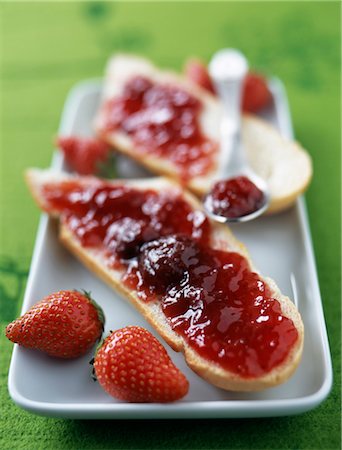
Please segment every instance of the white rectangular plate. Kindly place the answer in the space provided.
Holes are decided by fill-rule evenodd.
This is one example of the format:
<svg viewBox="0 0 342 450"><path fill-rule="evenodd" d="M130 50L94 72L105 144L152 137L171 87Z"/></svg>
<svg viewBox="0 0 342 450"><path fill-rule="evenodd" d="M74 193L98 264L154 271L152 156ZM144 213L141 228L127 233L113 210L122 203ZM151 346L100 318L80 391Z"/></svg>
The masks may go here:
<svg viewBox="0 0 342 450"><path fill-rule="evenodd" d="M292 378L283 385L257 393L232 393L214 387L200 378L187 367L182 356L169 349L169 353L177 366L185 373L190 383L190 393L181 401L171 404L131 404L118 401L108 396L90 377L91 369L88 363L93 354L69 361L59 361L33 350L28 350L15 345L9 373L9 392L14 401L20 406L32 412L44 415L69 418L199 418L279 416L300 413L313 408L323 401L328 394L332 383L332 373L330 355L304 201L300 199L292 209L272 217L263 217L249 223L237 225L233 229L238 238L246 244L256 265L262 273L273 278L283 292L295 301L303 318L305 329L305 341L303 358L298 369ZM103 308L107 319L105 332L129 325L141 325L154 332L141 316L119 296L82 266L58 241L56 224L43 214L40 223L22 311L26 310L45 295L61 289L84 289L90 291ZM63 115L60 134L91 135L92 121L99 99L101 87L100 82L86 82L78 85L72 91L67 101ZM270 84L274 99L273 105L264 114L264 118L278 127L284 136L292 138L292 128L285 93L279 81L273 80ZM119 158L119 176L143 176L147 173L123 158ZM56 153L52 166L59 168L64 166L61 156Z"/></svg>

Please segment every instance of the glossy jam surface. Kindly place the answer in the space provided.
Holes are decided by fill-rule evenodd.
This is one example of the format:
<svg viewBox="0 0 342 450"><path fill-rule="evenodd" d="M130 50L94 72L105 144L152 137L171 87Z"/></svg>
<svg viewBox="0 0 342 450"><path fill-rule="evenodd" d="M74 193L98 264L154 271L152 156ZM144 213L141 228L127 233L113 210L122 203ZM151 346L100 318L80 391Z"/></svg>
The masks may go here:
<svg viewBox="0 0 342 450"><path fill-rule="evenodd" d="M206 245L209 237L209 222L203 212L194 210L176 193L170 190L159 193L153 190L139 190L121 185L115 186L99 181L85 188L74 182L65 182L58 185L47 185L44 190L44 195L51 207L63 212L63 219L85 247L95 247L102 246L114 266L125 265L132 259L137 257L143 244L160 237L174 233L180 233L191 236Z"/></svg>
<svg viewBox="0 0 342 450"><path fill-rule="evenodd" d="M261 376L282 362L297 339L298 333L292 321L282 315L279 302L272 298L268 288L255 272L251 271L245 258L236 253L216 250L202 245L192 238L182 235L173 235L160 238L142 246L137 266L132 266L127 278L132 286L145 291L146 298L156 295L161 295L162 309L173 329L185 338L189 345L195 349L202 357L217 363L222 367L247 378Z"/></svg>
<svg viewBox="0 0 342 450"><path fill-rule="evenodd" d="M240 176L238 177L220 181L215 184L206 199L206 203L210 211L211 211L215 214L229 218L235 218L244 216L250 214L259 209L265 204L265 198L263 192L248 178L244 176Z"/></svg>
<svg viewBox="0 0 342 450"><path fill-rule="evenodd" d="M181 178L186 179L199 175L203 175L213 168L213 156L218 146L201 132L199 118L203 106L200 101L181 88L174 86L155 83L144 77L135 77L126 83L121 95L108 101L105 106L106 123L105 130L120 130L130 135L141 152L167 158L177 166Z"/></svg>
<svg viewBox="0 0 342 450"><path fill-rule="evenodd" d="M47 185L43 191L51 208L62 211L62 218L85 246L102 248L108 258L108 265L123 269L123 283L136 291L142 301L160 301L164 313L172 328L178 333L203 357L245 378L260 376L270 371L285 359L298 337L297 331L292 321L282 315L278 301L273 299L268 288L258 275L250 270L247 260L237 253L210 248L210 224L201 211L194 211L186 201L176 193L169 191L158 193L152 189L143 191L128 187L97 183L92 187L83 188L75 183L68 182L58 185Z"/></svg>

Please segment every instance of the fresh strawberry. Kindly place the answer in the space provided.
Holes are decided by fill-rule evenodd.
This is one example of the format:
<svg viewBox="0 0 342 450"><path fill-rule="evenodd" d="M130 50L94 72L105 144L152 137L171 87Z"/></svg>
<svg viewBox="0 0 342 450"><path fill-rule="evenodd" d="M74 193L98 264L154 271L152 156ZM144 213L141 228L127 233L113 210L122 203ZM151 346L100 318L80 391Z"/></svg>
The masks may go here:
<svg viewBox="0 0 342 450"><path fill-rule="evenodd" d="M99 175L108 177L113 176L113 170L114 166L112 157L113 153L107 143L95 138L82 138L80 137L72 136L70 137L59 137L57 140L57 144L63 153L67 162L73 170L82 175Z"/></svg>
<svg viewBox="0 0 342 450"><path fill-rule="evenodd" d="M103 311L90 297L87 292L69 291L64 290L49 295L33 306L28 312L8 325L6 329L6 335L9 340L24 347L38 349L54 357L67 358L75 358L87 352L101 337L103 331L104 321Z"/></svg>
<svg viewBox="0 0 342 450"><path fill-rule="evenodd" d="M184 70L186 77L194 82L201 87L209 91L210 93L215 94L215 89L214 87L206 66L201 60L197 59L190 59L186 62Z"/></svg>
<svg viewBox="0 0 342 450"><path fill-rule="evenodd" d="M262 109L270 103L271 99L271 94L268 88L265 78L259 74L251 72L247 74L245 79L242 103L242 110L245 112L250 112L255 113ZM199 60L195 59L189 59L185 66L185 75L194 82L211 93L215 94L215 90L207 69L206 65Z"/></svg>
<svg viewBox="0 0 342 450"><path fill-rule="evenodd" d="M272 97L267 85L267 83L264 77L258 74L254 73L249 73L246 77L244 85L244 91L243 96L242 107L243 111L255 113L267 106L271 101Z"/></svg>
<svg viewBox="0 0 342 450"><path fill-rule="evenodd" d="M131 402L169 402L177 400L187 395L189 384L186 378L172 362L165 349L155 337L144 328L136 326L129 326L113 332L106 338L97 352L94 362L94 371L100 384L107 393L119 399Z"/></svg>

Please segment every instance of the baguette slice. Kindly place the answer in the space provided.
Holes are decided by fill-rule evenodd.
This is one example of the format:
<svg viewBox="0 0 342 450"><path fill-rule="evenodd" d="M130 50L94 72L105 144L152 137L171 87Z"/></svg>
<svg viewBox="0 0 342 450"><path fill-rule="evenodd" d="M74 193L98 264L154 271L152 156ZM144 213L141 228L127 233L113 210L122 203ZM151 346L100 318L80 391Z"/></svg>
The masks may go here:
<svg viewBox="0 0 342 450"><path fill-rule="evenodd" d="M103 249L84 247L67 226L61 220L60 233L60 238L63 244L87 267L126 299L132 303L136 308L174 350L183 352L187 363L198 375L214 385L227 390L240 391L257 391L277 385L287 380L294 371L298 365L302 354L304 334L303 324L299 313L289 298L281 294L274 281L259 274L260 279L264 280L269 287L273 297L279 301L283 315L292 320L298 332L298 338L284 361L269 372L259 377L251 378L245 378L227 370L214 363L203 358L178 334L171 327L167 321L158 300L145 302L138 297L137 292L124 285L121 280L124 270L113 269L108 266ZM29 169L26 174L26 179L30 190L38 205L52 216L58 217L61 212L53 209L44 195L44 186L54 184L58 187L67 180L75 180L85 186L98 186L101 181L94 177L79 177L50 170ZM178 184L165 178L152 178L154 179L115 181L109 182L113 185L125 185L140 189L153 189L157 191L176 192L183 196L194 210L202 210L201 205L195 197L182 189ZM256 271L245 247L234 237L229 228L211 221L211 234L210 239L212 248L236 252L245 257L248 261L252 270Z"/></svg>
<svg viewBox="0 0 342 450"><path fill-rule="evenodd" d="M103 93L102 104L95 120L95 130L105 140L121 152L140 163L155 173L165 175L179 180L181 175L178 167L166 158L139 151L134 142L128 134L119 130L109 131L105 128L106 112L103 106L106 101L120 95L125 84L132 78L139 75L146 77L157 83L174 85L182 88L201 101L203 106L199 119L202 133L216 143L220 141L220 126L222 115L222 107L217 98L185 78L173 73L159 70L145 59L137 57L119 54L110 59L107 67ZM248 159L255 171L268 182L271 195L271 202L267 212L272 213L280 211L292 205L298 196L305 191L309 184L312 174L311 159L305 150L297 143L284 139L277 130L264 121L252 115L244 115L242 122L242 135ZM186 186L198 196L202 196L210 190L219 162L218 149L214 158L214 168L204 175L193 177L186 181Z"/></svg>

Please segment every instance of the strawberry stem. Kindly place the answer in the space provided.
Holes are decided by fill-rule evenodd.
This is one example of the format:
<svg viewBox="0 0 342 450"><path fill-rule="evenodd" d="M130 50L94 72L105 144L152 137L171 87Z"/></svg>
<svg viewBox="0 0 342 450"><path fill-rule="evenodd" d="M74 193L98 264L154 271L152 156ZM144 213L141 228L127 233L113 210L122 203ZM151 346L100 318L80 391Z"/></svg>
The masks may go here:
<svg viewBox="0 0 342 450"><path fill-rule="evenodd" d="M96 372L95 374L94 364L95 358L93 357L89 362L90 365L92 365L92 368L91 377L95 383L97 381Z"/></svg>
<svg viewBox="0 0 342 450"><path fill-rule="evenodd" d="M97 173L100 177L108 179L112 179L117 178L116 157L114 151L110 150L105 161L98 161L96 165L97 169Z"/></svg>
<svg viewBox="0 0 342 450"><path fill-rule="evenodd" d="M80 293L86 297L92 304L96 309L98 314L98 318L102 325L102 333L104 330L105 320L105 316L103 310L99 304L91 297L91 293L89 290L89 292L83 289L79 291L77 290L75 290L75 291Z"/></svg>

